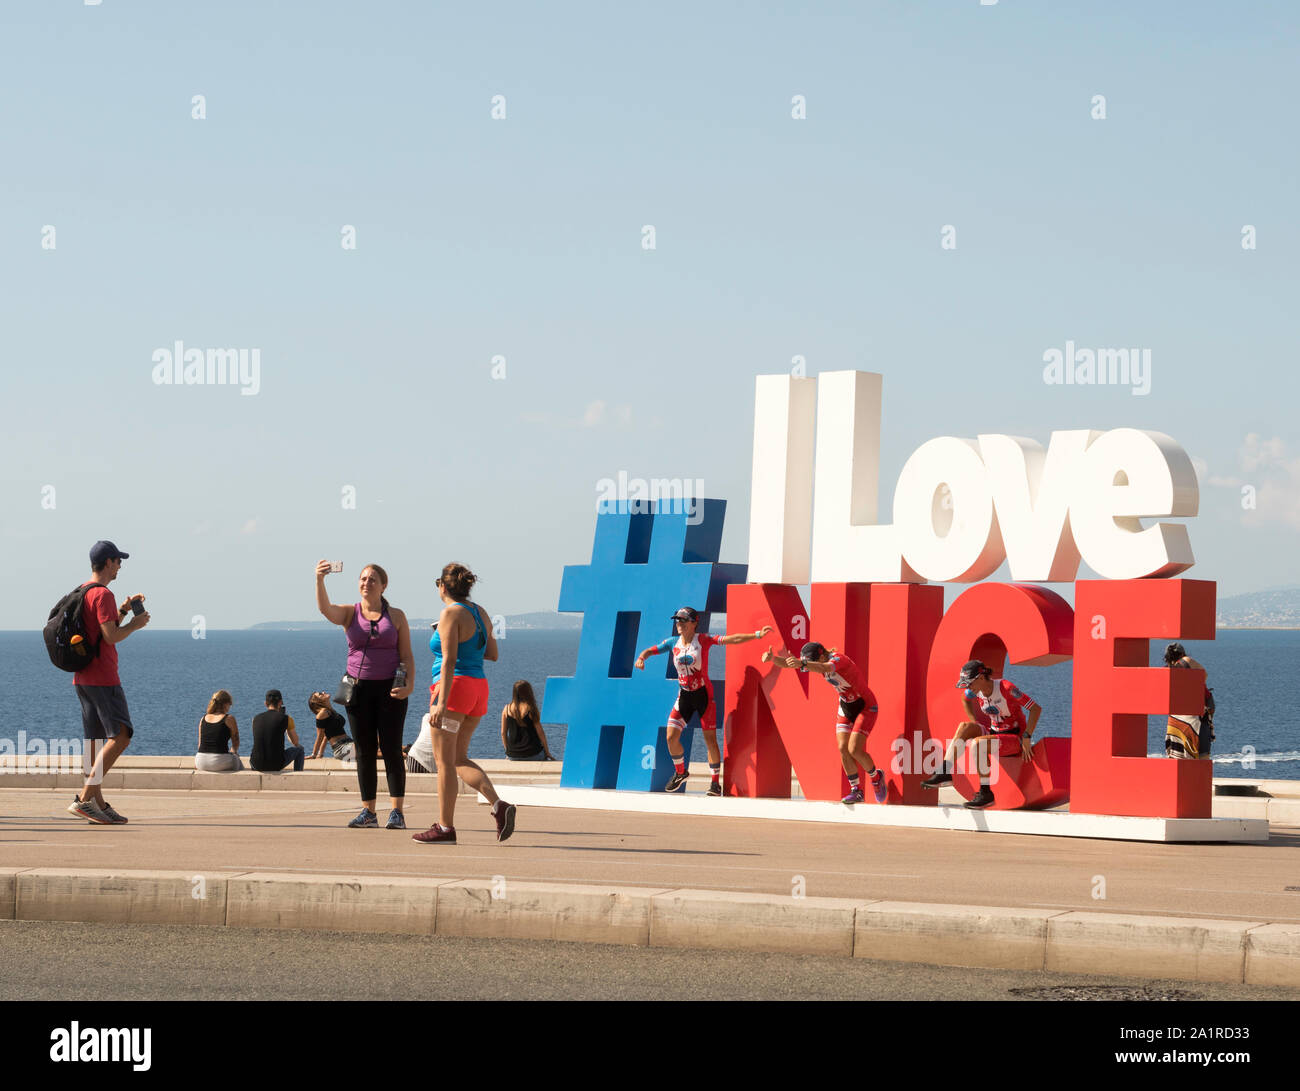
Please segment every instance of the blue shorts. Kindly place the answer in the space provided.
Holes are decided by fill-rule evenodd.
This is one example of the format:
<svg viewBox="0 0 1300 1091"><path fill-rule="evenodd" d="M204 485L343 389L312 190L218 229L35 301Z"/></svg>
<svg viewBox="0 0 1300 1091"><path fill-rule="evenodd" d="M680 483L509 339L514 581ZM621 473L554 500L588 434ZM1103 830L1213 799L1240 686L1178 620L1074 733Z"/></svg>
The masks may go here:
<svg viewBox="0 0 1300 1091"><path fill-rule="evenodd" d="M124 727L128 741L134 734L122 686L90 686L74 685L81 705L83 724L83 736L85 740L102 740L116 738Z"/></svg>

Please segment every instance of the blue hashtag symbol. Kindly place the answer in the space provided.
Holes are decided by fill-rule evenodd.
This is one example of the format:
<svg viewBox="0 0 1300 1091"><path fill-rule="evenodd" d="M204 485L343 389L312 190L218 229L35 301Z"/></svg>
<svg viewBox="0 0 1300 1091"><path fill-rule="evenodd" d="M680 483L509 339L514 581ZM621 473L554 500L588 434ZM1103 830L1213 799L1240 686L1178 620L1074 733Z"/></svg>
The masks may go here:
<svg viewBox="0 0 1300 1091"><path fill-rule="evenodd" d="M693 513L684 511L680 502L665 500L642 504L643 511L599 511L590 565L565 566L558 610L584 613L575 675L548 678L544 696L543 721L568 724L561 784L566 787L660 790L673 772L664 729L675 694L676 671L669 656L648 659L644 672L633 668L639 650L672 634L671 616L683 605L700 610L699 632L707 632L710 612L725 610L727 585L744 582L748 566L718 563L726 501L700 498ZM711 683L716 718L721 727L722 682ZM697 717L682 735L682 743L689 759Z"/></svg>

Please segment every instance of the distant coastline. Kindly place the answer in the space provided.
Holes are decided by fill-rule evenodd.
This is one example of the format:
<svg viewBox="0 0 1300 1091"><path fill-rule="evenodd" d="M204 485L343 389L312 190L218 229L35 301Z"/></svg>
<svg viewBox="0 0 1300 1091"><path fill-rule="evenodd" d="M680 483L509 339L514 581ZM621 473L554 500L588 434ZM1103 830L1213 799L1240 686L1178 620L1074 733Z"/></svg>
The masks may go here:
<svg viewBox="0 0 1300 1091"><path fill-rule="evenodd" d="M533 612L515 615L504 615L505 629L563 631L576 631L582 628L582 614L563 614L551 612ZM311 620L262 622L246 627L249 631L321 631L336 628L333 624L323 619ZM407 617L412 629L429 629L436 619L432 618Z"/></svg>

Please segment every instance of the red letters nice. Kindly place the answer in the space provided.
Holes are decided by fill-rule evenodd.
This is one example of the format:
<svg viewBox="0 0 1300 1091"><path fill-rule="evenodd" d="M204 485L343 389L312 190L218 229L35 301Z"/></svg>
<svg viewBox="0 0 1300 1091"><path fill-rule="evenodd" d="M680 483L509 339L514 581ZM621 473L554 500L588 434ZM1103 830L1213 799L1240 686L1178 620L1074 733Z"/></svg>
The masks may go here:
<svg viewBox="0 0 1300 1091"><path fill-rule="evenodd" d="M734 646L726 654L726 794L788 798L792 768L807 799L838 800L848 786L833 738L837 691L814 674L772 669L761 657L770 642L796 655L807 640L837 649L858 664L879 712L866 749L886 775L890 804L935 805L937 793L922 790L920 781L935 771L964 711L955 683L965 661L979 658L999 677L1016 666L1073 661L1071 737L1035 739L1031 761L994 746L995 809L1044 808L1069 800L1072 813L1194 818L1211 817L1211 763L1147 758L1147 715L1201 712L1204 673L1149 667L1149 640L1211 640L1215 634L1215 584L1178 577L1195 563L1185 525L1158 520L1195 516L1199 492L1191 460L1169 435L1131 429L1054 431L1046 447L1032 439L1000 434L929 439L909 457L898 478L890 523L877 521L882 377L864 372L836 372L809 379L775 376L757 379L748 583L728 588L727 623L731 633L774 627L772 638ZM974 761L954 771L954 786L969 799L978 786ZM971 583L944 613L942 582ZM1057 592L1038 584L1074 582L1074 610ZM1013 583L985 582L1005 561ZM1075 582L1081 560L1101 578ZM811 585L805 604L796 586Z"/></svg>

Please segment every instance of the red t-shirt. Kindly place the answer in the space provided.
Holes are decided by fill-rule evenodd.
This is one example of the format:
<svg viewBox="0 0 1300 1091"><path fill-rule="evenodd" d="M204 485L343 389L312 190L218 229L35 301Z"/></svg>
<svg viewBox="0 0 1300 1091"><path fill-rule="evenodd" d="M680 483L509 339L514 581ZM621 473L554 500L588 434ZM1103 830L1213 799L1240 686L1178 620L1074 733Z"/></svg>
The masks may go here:
<svg viewBox="0 0 1300 1091"><path fill-rule="evenodd" d="M87 592L83 601L83 619L88 641L100 644L98 655L87 668L74 674L73 683L84 686L120 686L116 645L101 641L102 622L118 621L118 608L113 593L106 587L98 587Z"/></svg>

